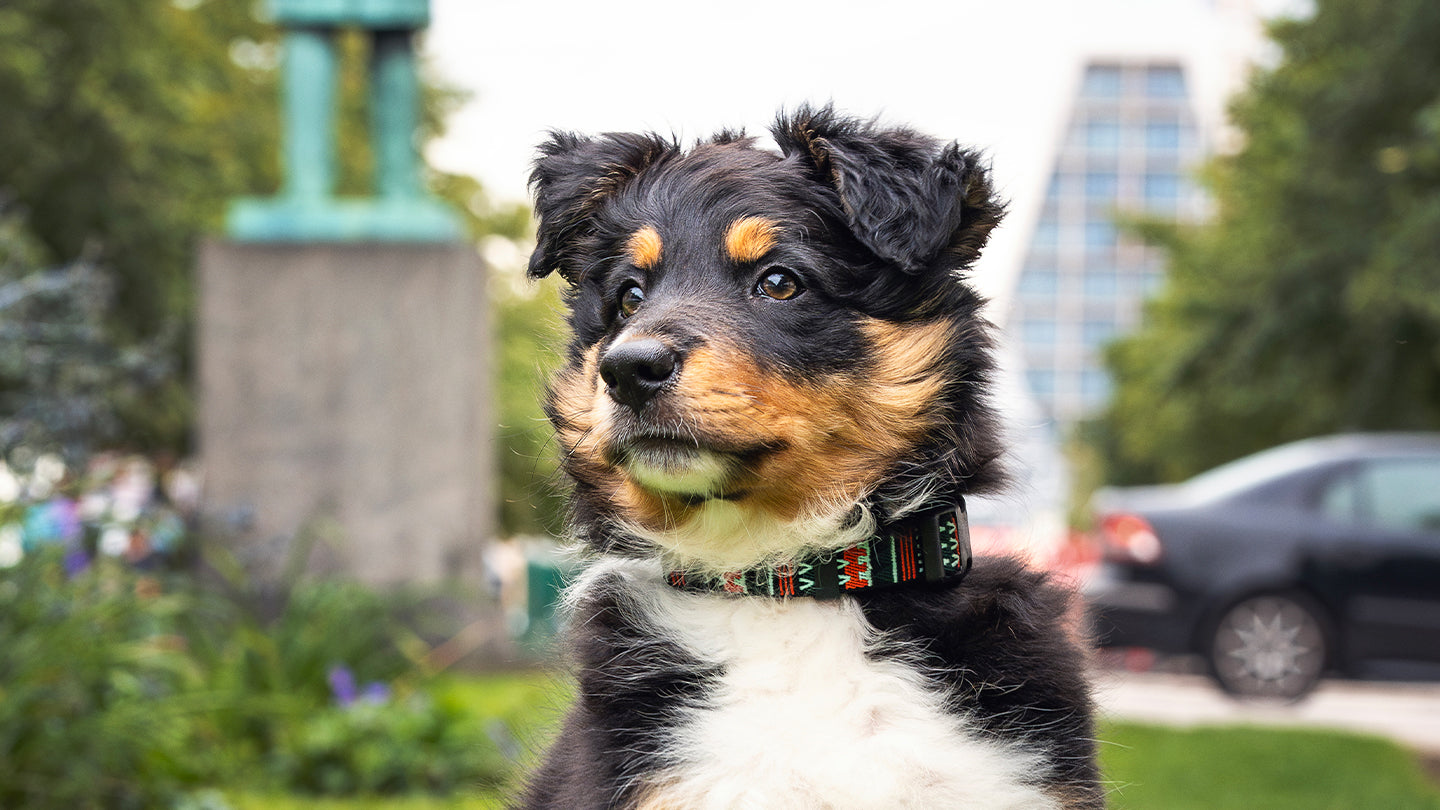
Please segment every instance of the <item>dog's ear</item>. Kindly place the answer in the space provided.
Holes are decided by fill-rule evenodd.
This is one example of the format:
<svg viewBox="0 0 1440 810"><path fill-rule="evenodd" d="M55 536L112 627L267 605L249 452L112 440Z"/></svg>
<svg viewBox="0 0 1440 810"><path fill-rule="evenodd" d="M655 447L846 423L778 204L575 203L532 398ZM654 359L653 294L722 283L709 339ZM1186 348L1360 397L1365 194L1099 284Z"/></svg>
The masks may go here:
<svg viewBox="0 0 1440 810"><path fill-rule="evenodd" d="M840 116L828 105L817 110L804 106L791 115L782 114L771 131L784 154L808 160L818 180L837 191L855 237L879 258L911 274L923 271L945 250L953 265L964 268L974 261L1003 212L978 155L953 143L946 145L906 128L878 128L874 123Z"/></svg>
<svg viewBox="0 0 1440 810"><path fill-rule="evenodd" d="M557 270L570 283L577 283L579 272L574 249L577 240L589 233L594 216L603 204L663 155L676 150L675 144L649 134L608 134L594 139L570 133L552 132L549 140L542 144L530 178L539 222L536 248L530 259L528 273L531 278L542 278Z"/></svg>

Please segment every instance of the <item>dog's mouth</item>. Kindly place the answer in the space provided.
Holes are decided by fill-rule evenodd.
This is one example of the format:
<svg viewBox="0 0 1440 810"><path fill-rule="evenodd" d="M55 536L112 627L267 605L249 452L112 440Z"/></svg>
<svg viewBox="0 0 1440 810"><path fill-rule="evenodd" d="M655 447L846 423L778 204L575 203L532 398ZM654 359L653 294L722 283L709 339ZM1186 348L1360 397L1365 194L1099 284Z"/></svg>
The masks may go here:
<svg viewBox="0 0 1440 810"><path fill-rule="evenodd" d="M613 443L608 454L613 465L622 470L636 484L648 490L692 501L713 500L739 500L749 492L743 484L747 470L763 449L738 449L695 437L646 433L626 437Z"/></svg>

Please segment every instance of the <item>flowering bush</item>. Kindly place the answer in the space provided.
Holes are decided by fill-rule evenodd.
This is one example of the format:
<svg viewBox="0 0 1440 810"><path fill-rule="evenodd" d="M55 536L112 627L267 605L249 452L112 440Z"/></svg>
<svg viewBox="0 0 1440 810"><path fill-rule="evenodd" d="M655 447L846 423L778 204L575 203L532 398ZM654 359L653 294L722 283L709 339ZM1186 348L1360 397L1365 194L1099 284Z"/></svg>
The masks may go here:
<svg viewBox="0 0 1440 810"><path fill-rule="evenodd" d="M464 706L425 692L415 692L400 700L374 684L360 692L342 675L334 704L287 727L269 761L274 776L289 789L308 793L336 795L357 794L451 793L459 786L476 787L498 785L508 776L509 763L486 734L484 724L466 712Z"/></svg>
<svg viewBox="0 0 1440 810"><path fill-rule="evenodd" d="M153 579L138 576L113 561L68 575L59 548L38 553L0 575L0 763L0 807L136 810L169 807L202 778L190 754L196 733L193 700L201 691L204 676L173 631L186 600L161 593Z"/></svg>
<svg viewBox="0 0 1440 810"><path fill-rule="evenodd" d="M267 593L263 612L243 592L226 595L183 574L143 571L105 554L83 567L68 566L63 546L43 546L0 574L0 808L189 808L214 805L216 795L199 789L225 785L316 794L425 792L443 794L499 782L508 774L509 758L486 733L497 722L450 698L418 663L430 649L396 620L393 600L350 582L304 581L279 594Z"/></svg>
<svg viewBox="0 0 1440 810"><path fill-rule="evenodd" d="M19 475L0 461L0 568L16 565L26 555L51 546L63 549L72 575L98 556L117 558L142 568L170 567L188 558L193 549L188 528L198 495L197 477L182 465L160 472L144 457L103 454L92 458L77 477L58 456L42 456L32 464L29 473Z"/></svg>

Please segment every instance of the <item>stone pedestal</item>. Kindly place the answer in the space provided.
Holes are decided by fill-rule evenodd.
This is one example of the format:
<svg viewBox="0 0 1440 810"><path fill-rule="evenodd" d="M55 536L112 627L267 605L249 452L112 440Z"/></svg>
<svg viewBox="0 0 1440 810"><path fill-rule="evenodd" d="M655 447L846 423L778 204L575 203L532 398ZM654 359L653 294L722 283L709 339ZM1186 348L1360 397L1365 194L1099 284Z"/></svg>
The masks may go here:
<svg viewBox="0 0 1440 810"><path fill-rule="evenodd" d="M199 436L208 523L255 575L275 577L303 550L310 568L348 575L373 585L451 581L479 584L482 544L492 532L495 513L488 364L489 340L483 269L474 249L463 244L346 243L322 244L270 244L210 242L202 250L198 328Z"/></svg>

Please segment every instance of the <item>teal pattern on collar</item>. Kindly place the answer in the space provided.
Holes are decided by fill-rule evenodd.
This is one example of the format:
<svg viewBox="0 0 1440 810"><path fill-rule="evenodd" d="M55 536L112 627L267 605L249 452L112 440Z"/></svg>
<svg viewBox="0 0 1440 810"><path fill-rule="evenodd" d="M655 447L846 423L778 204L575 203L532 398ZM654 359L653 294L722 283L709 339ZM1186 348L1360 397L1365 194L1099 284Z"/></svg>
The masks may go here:
<svg viewBox="0 0 1440 810"><path fill-rule="evenodd" d="M885 528L865 541L841 550L811 557L792 564L730 572L715 576L672 570L667 576L668 584L681 590L754 596L836 598L842 595L912 583L931 583L957 578L968 572L972 561L968 522L963 500L957 506L926 512Z"/></svg>

